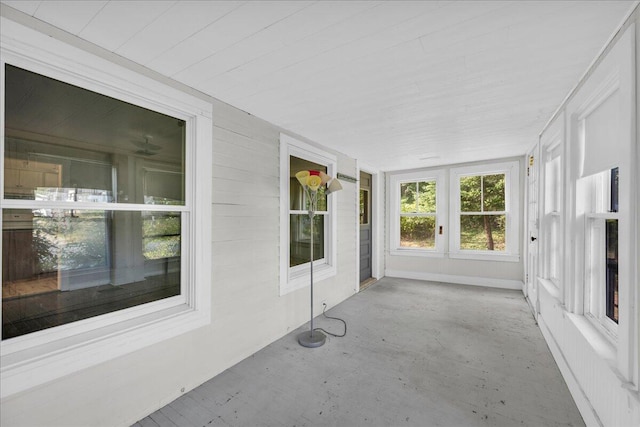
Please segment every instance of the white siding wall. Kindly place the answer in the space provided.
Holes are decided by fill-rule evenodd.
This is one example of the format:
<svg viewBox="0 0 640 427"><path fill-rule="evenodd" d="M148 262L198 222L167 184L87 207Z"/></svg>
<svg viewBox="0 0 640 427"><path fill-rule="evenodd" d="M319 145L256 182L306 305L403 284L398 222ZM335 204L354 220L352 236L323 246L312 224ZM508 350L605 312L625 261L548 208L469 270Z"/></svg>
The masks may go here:
<svg viewBox="0 0 640 427"><path fill-rule="evenodd" d="M60 379L2 400L0 425L25 426L100 426L129 425L238 362L309 320L309 287L279 297L279 129L263 121L218 101L212 100L213 106L213 194L212 289L212 323L206 327ZM356 208L357 198L355 184L343 183L344 190L337 193L338 212L337 275L316 285L316 313L321 313L321 301L327 301L329 308L354 294L357 277L356 250ZM356 161L338 154L338 172L356 177Z"/></svg>

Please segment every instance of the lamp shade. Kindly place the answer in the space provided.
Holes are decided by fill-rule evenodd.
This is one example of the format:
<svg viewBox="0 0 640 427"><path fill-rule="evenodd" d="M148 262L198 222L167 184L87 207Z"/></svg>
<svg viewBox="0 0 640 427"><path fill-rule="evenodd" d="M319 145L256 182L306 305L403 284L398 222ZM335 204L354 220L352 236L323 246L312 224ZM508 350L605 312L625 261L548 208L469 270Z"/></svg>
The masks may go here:
<svg viewBox="0 0 640 427"><path fill-rule="evenodd" d="M307 185L307 179L310 175L310 173L308 170L304 170L296 173L296 175L295 175L299 182L303 187Z"/></svg>
<svg viewBox="0 0 640 427"><path fill-rule="evenodd" d="M342 190L342 186L338 180L338 179L333 178L335 179L331 180L328 186L327 191L328 194Z"/></svg>

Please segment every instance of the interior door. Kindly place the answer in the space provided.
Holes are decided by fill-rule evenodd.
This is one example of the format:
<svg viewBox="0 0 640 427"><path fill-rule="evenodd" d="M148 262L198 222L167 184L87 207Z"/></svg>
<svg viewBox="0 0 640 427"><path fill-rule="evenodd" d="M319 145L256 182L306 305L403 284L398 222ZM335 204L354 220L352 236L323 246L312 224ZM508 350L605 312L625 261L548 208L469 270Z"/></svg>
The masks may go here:
<svg viewBox="0 0 640 427"><path fill-rule="evenodd" d="M527 205L527 244L526 281L526 287L525 291L529 302L535 315L537 315L537 300L538 236L539 223L538 216L538 169L537 146L528 153L527 168L527 197L526 201Z"/></svg>
<svg viewBox="0 0 640 427"><path fill-rule="evenodd" d="M372 175L361 171L360 176L360 189L359 212L360 234L360 281L361 285L369 280L372 276L372 245L371 196L371 183Z"/></svg>

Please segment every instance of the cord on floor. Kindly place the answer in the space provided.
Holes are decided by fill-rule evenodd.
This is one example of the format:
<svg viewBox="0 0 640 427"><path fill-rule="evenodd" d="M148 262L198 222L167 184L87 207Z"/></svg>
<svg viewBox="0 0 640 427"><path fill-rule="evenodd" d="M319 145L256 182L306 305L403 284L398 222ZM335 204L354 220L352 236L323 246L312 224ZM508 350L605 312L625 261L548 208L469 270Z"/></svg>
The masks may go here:
<svg viewBox="0 0 640 427"><path fill-rule="evenodd" d="M321 328L316 328L313 330L318 330L323 332L327 334L328 335L335 337L342 337L346 336L347 330L347 326L346 322L342 319L335 317L331 317L326 315L325 312L327 305L326 303L323 303L323 309L322 313L324 317L328 319L337 320L343 323L344 325L344 333L340 335L341 334L335 334L327 331Z"/></svg>

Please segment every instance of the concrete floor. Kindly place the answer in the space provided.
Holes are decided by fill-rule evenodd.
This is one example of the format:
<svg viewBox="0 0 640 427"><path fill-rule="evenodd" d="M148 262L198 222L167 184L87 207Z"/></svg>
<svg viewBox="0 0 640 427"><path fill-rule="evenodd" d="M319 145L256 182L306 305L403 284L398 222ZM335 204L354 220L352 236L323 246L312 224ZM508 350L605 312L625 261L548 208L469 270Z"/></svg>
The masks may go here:
<svg viewBox="0 0 640 427"><path fill-rule="evenodd" d="M284 337L139 422L135 426L345 426L582 426L583 421L556 366L521 292L399 279L385 278L326 313L348 321L348 332L345 338L330 338L323 347L312 349L300 347L295 338L300 329ZM341 333L342 325L338 322L320 318L315 326Z"/></svg>

